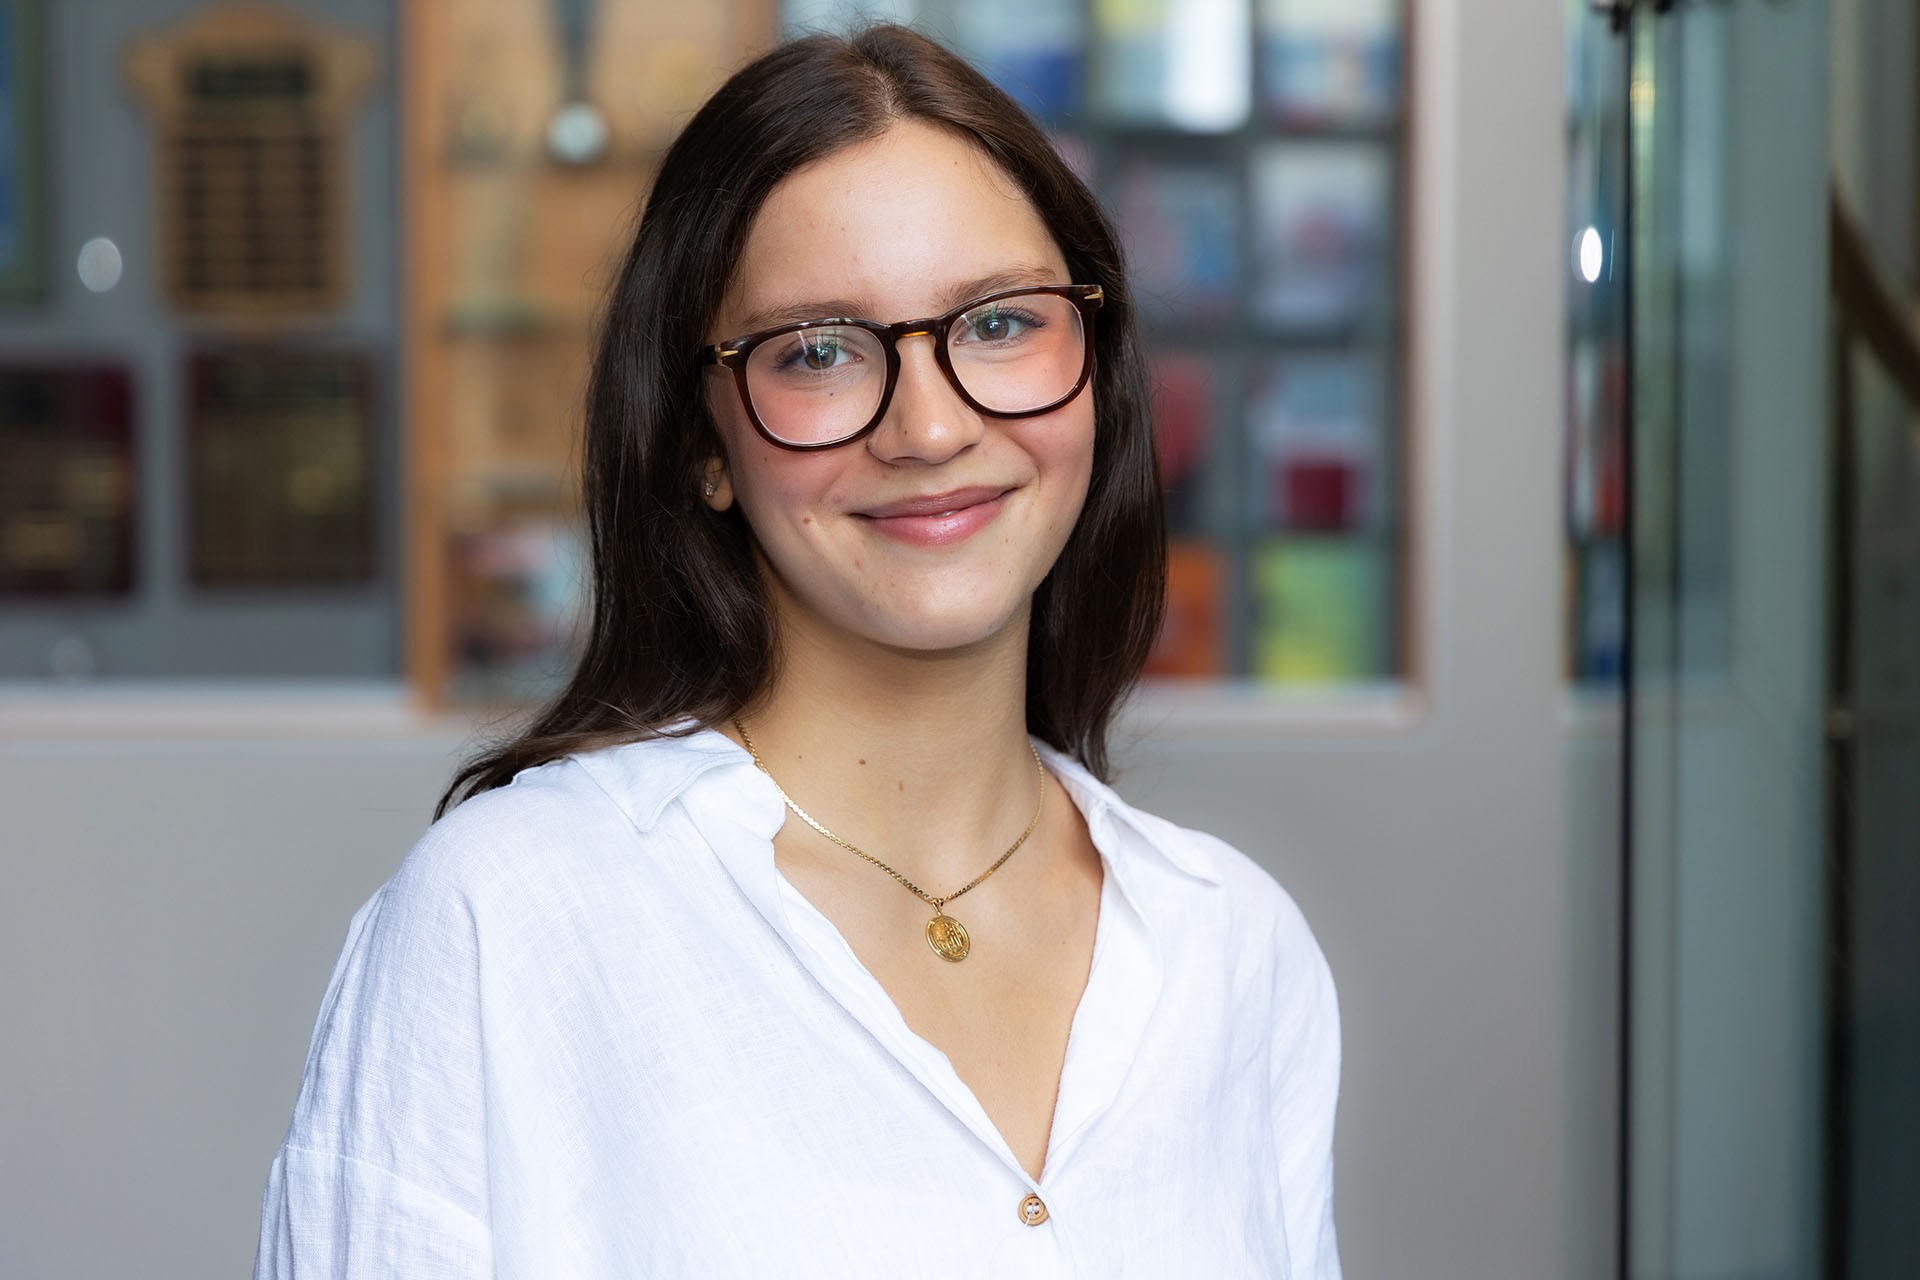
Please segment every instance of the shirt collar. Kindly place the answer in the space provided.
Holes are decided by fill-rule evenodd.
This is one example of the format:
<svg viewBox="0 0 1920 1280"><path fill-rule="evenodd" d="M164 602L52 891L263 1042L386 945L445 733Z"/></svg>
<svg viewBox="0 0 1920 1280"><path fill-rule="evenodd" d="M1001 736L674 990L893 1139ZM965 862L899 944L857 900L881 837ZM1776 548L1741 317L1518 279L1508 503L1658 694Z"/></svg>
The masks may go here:
<svg viewBox="0 0 1920 1280"><path fill-rule="evenodd" d="M650 829L678 799L729 877L815 980L957 1117L1021 1176L1026 1174L986 1114L941 1053L908 1028L899 1011L827 921L790 887L776 869L771 842L787 815L772 780L753 765L746 751L718 732L705 731L620 746L577 757L578 762L642 832ZM1069 1039L1048 1160L1049 1172L1072 1160L1072 1149L1119 1094L1160 995L1165 951L1177 934L1183 884L1219 885L1220 876L1210 852L1179 827L1135 810L1070 757L1036 741L1034 747L1083 817L1107 870L1094 960Z"/></svg>
<svg viewBox="0 0 1920 1280"><path fill-rule="evenodd" d="M1193 839L1192 834L1177 825L1134 808L1075 759L1035 739L1035 746L1047 766L1068 792L1101 845L1099 825L1117 822L1129 828L1144 845L1177 871L1209 885L1220 885L1222 878L1212 854Z"/></svg>
<svg viewBox="0 0 1920 1280"><path fill-rule="evenodd" d="M653 829L666 809L703 776L715 769L744 764L751 768L751 759L744 750L716 730L675 727L663 735L575 756L576 760L641 832Z"/></svg>
<svg viewBox="0 0 1920 1280"><path fill-rule="evenodd" d="M743 766L752 769L751 759L742 748L715 730L707 729L656 738L582 755L576 758L641 832L656 826L663 812L698 780L715 769ZM1098 839L1098 824L1122 824L1140 838L1139 843L1180 873L1209 885L1220 885L1221 876L1213 855L1181 827L1135 809L1073 758L1038 740L1033 743L1052 774L1064 787ZM778 829L782 815L775 796L773 810L756 826L771 821L769 832ZM773 793L770 787L754 788L763 803Z"/></svg>

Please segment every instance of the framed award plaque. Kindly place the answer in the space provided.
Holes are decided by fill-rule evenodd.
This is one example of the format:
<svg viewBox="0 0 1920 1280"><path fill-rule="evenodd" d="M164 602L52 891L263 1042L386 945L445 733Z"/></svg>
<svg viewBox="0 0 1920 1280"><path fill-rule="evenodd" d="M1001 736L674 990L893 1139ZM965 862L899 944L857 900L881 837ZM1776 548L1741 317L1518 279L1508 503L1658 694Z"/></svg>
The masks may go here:
<svg viewBox="0 0 1920 1280"><path fill-rule="evenodd" d="M348 279L347 190L350 111L373 77L376 54L366 42L337 35L266 5L206 9L182 28L137 43L128 62L133 85L153 113L159 138L160 255L169 298L182 311L244 322L294 319L332 311L344 301Z"/></svg>
<svg viewBox="0 0 1920 1280"><path fill-rule="evenodd" d="M103 365L8 365L0 365L0 598L63 599L122 596L131 591L135 483L131 380L126 368Z"/></svg>
<svg viewBox="0 0 1920 1280"><path fill-rule="evenodd" d="M358 353L267 348L201 352L190 357L188 371L188 556L190 581L196 586L266 588L361 584L374 577L372 387L368 358Z"/></svg>

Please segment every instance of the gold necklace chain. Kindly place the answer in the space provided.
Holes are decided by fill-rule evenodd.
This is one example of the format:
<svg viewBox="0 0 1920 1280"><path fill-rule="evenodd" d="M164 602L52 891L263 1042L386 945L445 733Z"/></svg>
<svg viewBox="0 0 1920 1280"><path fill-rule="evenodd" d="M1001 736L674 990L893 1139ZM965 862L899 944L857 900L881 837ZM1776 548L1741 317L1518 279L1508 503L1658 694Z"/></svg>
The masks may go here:
<svg viewBox="0 0 1920 1280"><path fill-rule="evenodd" d="M895 869L830 830L807 813L780 785L759 755L742 721L736 718L732 722L754 763L770 780L787 807L815 832L884 871L904 887L933 907L935 914L926 929L929 947L944 960L955 962L965 959L970 950L970 937L960 922L945 914L945 905L975 888L1002 867L1024 844L1036 829L1043 812L1046 789L1045 769L1036 750L1028 743L1035 764L1040 795L1033 816L1026 828L1005 852L981 874L961 888L943 896L929 894Z"/></svg>

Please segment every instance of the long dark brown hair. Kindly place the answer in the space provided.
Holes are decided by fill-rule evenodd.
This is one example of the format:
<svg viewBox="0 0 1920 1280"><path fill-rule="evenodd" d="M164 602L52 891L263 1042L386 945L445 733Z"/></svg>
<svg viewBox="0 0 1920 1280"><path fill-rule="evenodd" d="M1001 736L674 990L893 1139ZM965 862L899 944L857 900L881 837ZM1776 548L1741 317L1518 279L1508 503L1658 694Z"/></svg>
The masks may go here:
<svg viewBox="0 0 1920 1280"><path fill-rule="evenodd" d="M1144 365L1117 238L1095 199L1015 102L961 59L930 39L899 26L876 25L845 38L817 35L780 45L735 73L696 113L663 158L638 228L605 303L587 391L584 490L592 563L591 619L581 657L566 686L523 732L466 763L441 799L436 818L461 799L505 784L522 769L596 747L723 723L751 703L773 677L779 652L773 611L738 506L717 515L699 498L705 463L724 451L707 409L696 359L759 208L776 185L799 168L914 119L951 130L980 147L1029 197L1065 257L1071 282L1103 285L1106 300L1094 320L1095 445L1089 493L1076 527L1034 598L1027 667L1026 720L1030 732L1107 777L1107 734L1116 706L1138 677L1159 627L1164 605L1165 533Z"/></svg>

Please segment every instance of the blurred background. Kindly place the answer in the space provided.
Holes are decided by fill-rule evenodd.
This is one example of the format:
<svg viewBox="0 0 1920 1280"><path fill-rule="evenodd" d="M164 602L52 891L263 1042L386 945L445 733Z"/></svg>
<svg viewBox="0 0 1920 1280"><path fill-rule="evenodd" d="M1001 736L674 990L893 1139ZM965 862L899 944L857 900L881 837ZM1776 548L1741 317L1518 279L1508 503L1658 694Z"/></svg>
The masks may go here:
<svg viewBox="0 0 1920 1280"><path fill-rule="evenodd" d="M0 1276L189 1278L247 1272L264 1175L289 1115L314 1014L348 917L405 855L457 761L556 685L582 609L582 547L572 473L593 313L666 143L728 71L784 34L878 17L911 22L956 46L1026 106L1113 211L1144 303L1172 537L1168 624L1121 732L1122 792L1246 848L1301 900L1340 981L1347 1053L1338 1150L1342 1249L1351 1277L1875 1278L1913 1275L1906 1227L1920 1194L1920 12L1907 0L775 0L273 0L0 0L0 973Z"/></svg>

